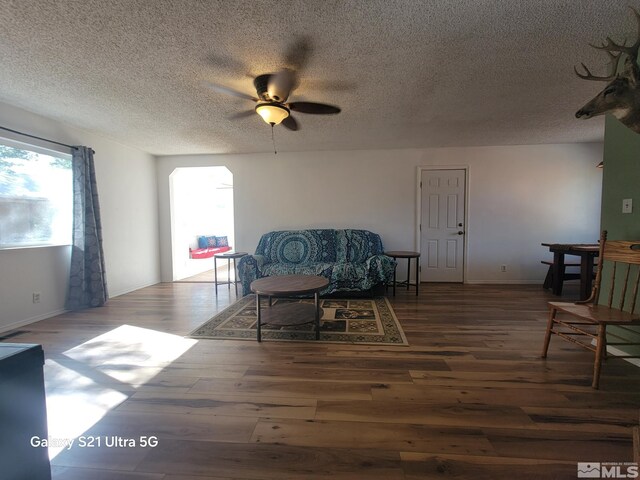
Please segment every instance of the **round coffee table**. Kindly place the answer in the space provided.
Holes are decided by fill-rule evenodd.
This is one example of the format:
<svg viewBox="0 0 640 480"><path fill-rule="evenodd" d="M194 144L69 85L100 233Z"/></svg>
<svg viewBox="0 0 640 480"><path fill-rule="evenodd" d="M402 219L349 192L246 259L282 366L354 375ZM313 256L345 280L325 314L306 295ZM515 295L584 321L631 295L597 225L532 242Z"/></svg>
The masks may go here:
<svg viewBox="0 0 640 480"><path fill-rule="evenodd" d="M280 276L266 277L255 280L250 284L250 288L256 295L257 331L257 341L261 342L261 327L263 322L274 325L295 325L315 321L316 341L320 336L320 319L319 292L329 285L329 280L321 276L307 275L284 275ZM303 303L292 303L272 306L272 297L286 297L309 294L314 293L314 305ZM264 312L261 311L261 296L267 296L269 300L269 309ZM308 319L314 313L313 320Z"/></svg>

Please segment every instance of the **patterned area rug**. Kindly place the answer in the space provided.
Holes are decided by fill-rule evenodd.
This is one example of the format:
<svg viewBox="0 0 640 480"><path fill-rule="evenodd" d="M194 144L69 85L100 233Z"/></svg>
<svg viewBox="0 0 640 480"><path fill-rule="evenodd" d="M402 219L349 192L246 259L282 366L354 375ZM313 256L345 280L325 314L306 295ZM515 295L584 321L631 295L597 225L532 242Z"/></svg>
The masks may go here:
<svg viewBox="0 0 640 480"><path fill-rule="evenodd" d="M387 345L408 345L405 335L386 297L368 299L320 299L321 323L320 342ZM188 335L192 338L227 339L239 339L256 340L256 314L255 295L247 295L206 322ZM284 341L309 341L316 342L313 319L311 316L308 323L287 326L262 324L262 339ZM274 312L278 305L294 302L313 303L313 299L273 299ZM262 298L261 310L269 309L267 299Z"/></svg>

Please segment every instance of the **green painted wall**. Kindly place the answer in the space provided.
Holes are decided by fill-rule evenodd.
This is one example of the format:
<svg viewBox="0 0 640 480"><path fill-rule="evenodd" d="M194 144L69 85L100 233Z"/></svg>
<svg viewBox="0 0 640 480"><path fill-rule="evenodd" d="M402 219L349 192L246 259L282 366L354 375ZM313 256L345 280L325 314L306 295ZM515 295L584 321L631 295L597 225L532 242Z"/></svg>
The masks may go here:
<svg viewBox="0 0 640 480"><path fill-rule="evenodd" d="M608 238L613 239L623 239L627 240L640 239L640 135L627 128L612 116L607 116L605 126L604 161L601 220L602 228L608 231ZM632 214L622 214L622 200L626 198L632 198L634 203Z"/></svg>
<svg viewBox="0 0 640 480"><path fill-rule="evenodd" d="M607 116L605 124L604 162L601 218L602 229L607 230L609 239L616 240L640 240L640 135L627 128L612 116ZM622 214L622 199L632 198L633 202L633 214ZM611 333L620 335L627 339L640 340L634 335L619 329L611 329ZM603 279L603 292L608 292L607 272L605 268ZM640 355L640 349L636 349L629 354ZM601 298L600 303L606 302L606 298ZM640 329L636 329L638 336L640 338ZM610 342L615 342L616 338L610 338Z"/></svg>

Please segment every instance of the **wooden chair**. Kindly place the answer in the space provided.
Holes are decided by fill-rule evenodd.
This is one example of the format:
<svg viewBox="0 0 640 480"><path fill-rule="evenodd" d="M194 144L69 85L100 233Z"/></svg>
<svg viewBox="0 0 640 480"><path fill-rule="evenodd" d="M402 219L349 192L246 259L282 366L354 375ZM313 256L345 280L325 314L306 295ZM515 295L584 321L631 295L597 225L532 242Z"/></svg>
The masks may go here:
<svg viewBox="0 0 640 480"><path fill-rule="evenodd" d="M542 358L546 358L552 333L563 339L579 345L595 353L592 387L598 389L602 359L606 357L606 346L640 345L640 343L629 341L619 335L609 332L609 337L618 339L620 342L607 342L607 326L614 325L623 329L632 325L640 325L640 315L636 311L636 302L640 280L640 241L607 241L607 232L603 231L600 240L600 263L590 298L584 301L574 302L549 302L549 314L542 354ZM602 279L604 270L610 270L611 274L608 286L608 296L602 296ZM638 355L622 355L614 358L640 358ZM630 336L637 336L639 332L630 330ZM559 320L559 313L568 318ZM586 336L588 342L582 341ZM605 302L600 302L601 296Z"/></svg>

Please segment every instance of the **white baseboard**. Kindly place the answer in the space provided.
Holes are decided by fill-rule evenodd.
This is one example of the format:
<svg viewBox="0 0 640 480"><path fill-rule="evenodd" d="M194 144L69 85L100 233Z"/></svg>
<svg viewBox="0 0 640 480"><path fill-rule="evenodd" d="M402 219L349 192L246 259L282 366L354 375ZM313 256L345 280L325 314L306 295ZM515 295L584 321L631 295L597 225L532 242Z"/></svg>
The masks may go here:
<svg viewBox="0 0 640 480"><path fill-rule="evenodd" d="M542 287L543 280L539 279L513 279L497 280L467 280L463 283L468 284L480 284L503 285L539 285Z"/></svg>
<svg viewBox="0 0 640 480"><path fill-rule="evenodd" d="M0 334L12 330L43 320L49 318L59 315L68 311L64 309L59 309L54 311L49 312L23 320L7 325L0 326Z"/></svg>
<svg viewBox="0 0 640 480"><path fill-rule="evenodd" d="M12 330L49 318L65 313L68 310L62 308L32 317L6 325L0 325L0 334ZM110 293L109 298L113 298L128 293L150 286L155 285L160 282L152 282L150 283L130 288L114 293Z"/></svg>
<svg viewBox="0 0 640 480"><path fill-rule="evenodd" d="M152 282L133 287L130 287L126 289L117 291L115 292L109 292L109 298L113 298L129 293L148 287L155 285L159 283L164 283L159 280L155 281L152 281Z"/></svg>
<svg viewBox="0 0 640 480"><path fill-rule="evenodd" d="M67 310L63 308L48 312L16 322L6 325L0 325L0 334L49 318L65 313ZM153 282L147 284L130 288L110 295L109 298L113 298L128 293L150 286L155 285L160 282Z"/></svg>

